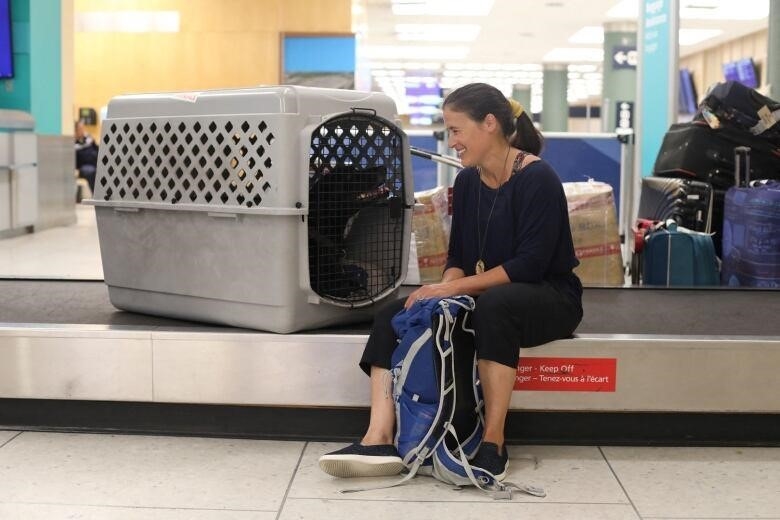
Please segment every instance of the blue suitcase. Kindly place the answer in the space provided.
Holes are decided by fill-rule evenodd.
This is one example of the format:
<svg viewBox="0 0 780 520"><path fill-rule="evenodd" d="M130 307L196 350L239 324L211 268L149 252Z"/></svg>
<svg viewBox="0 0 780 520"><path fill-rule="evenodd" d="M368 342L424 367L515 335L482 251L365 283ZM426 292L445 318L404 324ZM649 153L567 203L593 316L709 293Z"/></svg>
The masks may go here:
<svg viewBox="0 0 780 520"><path fill-rule="evenodd" d="M670 219L666 224L651 231L647 236L643 251L643 284L659 286L696 286L719 285L717 260L711 235L678 228L677 223Z"/></svg>
<svg viewBox="0 0 780 520"><path fill-rule="evenodd" d="M780 287L780 182L776 181L763 182L758 181L753 187L732 187L726 194L724 211L722 283L729 286Z"/></svg>

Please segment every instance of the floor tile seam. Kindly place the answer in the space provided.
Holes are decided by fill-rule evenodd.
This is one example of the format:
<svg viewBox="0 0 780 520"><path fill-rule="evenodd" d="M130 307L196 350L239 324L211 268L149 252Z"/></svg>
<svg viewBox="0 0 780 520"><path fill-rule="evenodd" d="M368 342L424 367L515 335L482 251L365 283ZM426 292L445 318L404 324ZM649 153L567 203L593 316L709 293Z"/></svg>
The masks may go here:
<svg viewBox="0 0 780 520"><path fill-rule="evenodd" d="M424 499L379 498L351 498L329 497L302 497L288 496L289 500L315 501L326 500L330 502L397 502L445 504L505 504L512 503L517 504L540 505L576 505L599 506L633 506L628 502L596 502L570 501L554 501L541 498L537 499L530 498L505 500L498 500L487 497L482 499L466 500Z"/></svg>
<svg viewBox="0 0 780 520"><path fill-rule="evenodd" d="M619 477L616 472L605 453L602 446L598 446L598 450L610 471L623 492L625 497L628 501L637 516L638 520L645 520Z"/></svg>
<svg viewBox="0 0 780 520"><path fill-rule="evenodd" d="M299 456L294 468L291 476L286 487L278 508L275 519L279 520L285 505L294 481L301 464L304 455L310 443L309 441L305 441L300 451Z"/></svg>
<svg viewBox="0 0 780 520"><path fill-rule="evenodd" d="M699 517L693 516L679 517L684 520L780 520L780 516L766 517L763 516L759 517L752 516L748 517L740 517L728 516L730 517L706 516ZM642 517L642 520L672 520L676 517L671 517L667 515L655 515L651 516L646 516Z"/></svg>
<svg viewBox="0 0 780 520"><path fill-rule="evenodd" d="M8 501L0 499L0 505L35 505L50 506L73 507L89 507L113 509L161 510L172 511L202 511L225 512L270 513L276 513L276 509L258 509L236 508L192 507L156 506L148 506L109 504L79 503L43 501Z"/></svg>
<svg viewBox="0 0 780 520"><path fill-rule="evenodd" d="M20 431L16 431L16 435L14 435L6 441L1 444L0 445L0 449L1 449L12 442L14 440L20 436L20 435L25 432Z"/></svg>

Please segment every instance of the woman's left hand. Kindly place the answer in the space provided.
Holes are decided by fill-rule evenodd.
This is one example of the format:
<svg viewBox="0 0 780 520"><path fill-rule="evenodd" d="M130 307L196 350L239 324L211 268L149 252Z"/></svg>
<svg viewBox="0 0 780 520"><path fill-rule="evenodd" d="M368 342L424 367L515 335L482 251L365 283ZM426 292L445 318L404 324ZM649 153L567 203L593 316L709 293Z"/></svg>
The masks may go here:
<svg viewBox="0 0 780 520"><path fill-rule="evenodd" d="M443 298L448 296L452 296L455 294L453 285L448 282L422 286L411 293L408 297L404 305L405 308L409 308L417 301L432 298Z"/></svg>

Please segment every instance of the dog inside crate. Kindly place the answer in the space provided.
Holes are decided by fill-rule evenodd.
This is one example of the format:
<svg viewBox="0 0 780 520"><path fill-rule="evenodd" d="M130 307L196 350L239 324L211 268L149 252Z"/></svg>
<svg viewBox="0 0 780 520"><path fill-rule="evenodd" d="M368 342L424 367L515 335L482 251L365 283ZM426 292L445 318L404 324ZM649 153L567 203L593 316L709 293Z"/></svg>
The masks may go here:
<svg viewBox="0 0 780 520"><path fill-rule="evenodd" d="M393 169L400 164L400 136L382 121L364 116L348 115L330 122L316 131L310 158L309 207L309 259L311 288L319 295L350 303L371 299L393 285L400 272L403 214L400 174Z"/></svg>

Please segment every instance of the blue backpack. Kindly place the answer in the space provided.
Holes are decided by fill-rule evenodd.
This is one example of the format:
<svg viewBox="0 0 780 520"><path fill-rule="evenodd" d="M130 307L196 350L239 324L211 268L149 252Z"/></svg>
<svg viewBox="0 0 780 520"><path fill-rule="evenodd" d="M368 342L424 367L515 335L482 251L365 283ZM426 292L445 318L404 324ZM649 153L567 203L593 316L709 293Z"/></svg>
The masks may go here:
<svg viewBox="0 0 780 520"><path fill-rule="evenodd" d="M476 452L481 442L484 424L482 391L478 375L474 342L474 331L469 327L470 316L476 303L469 295L437 299L428 299L416 302L408 309L403 309L392 318L392 325L400 341L391 358L391 368L396 415L396 429L395 444L408 472L400 481L379 488L391 487L402 484L419 473L430 475L439 480L459 487L473 485L500 498L510 498L513 489L537 496L546 496L541 488L498 482L493 475L470 465L469 460Z"/></svg>

